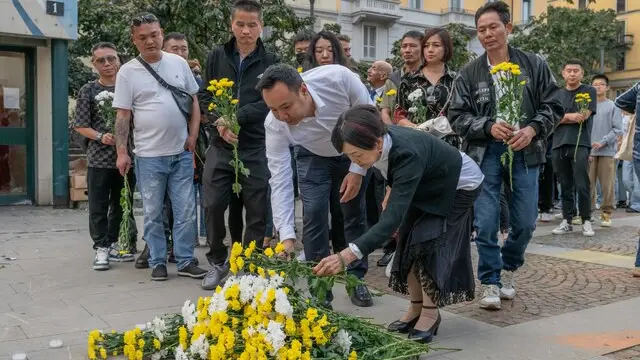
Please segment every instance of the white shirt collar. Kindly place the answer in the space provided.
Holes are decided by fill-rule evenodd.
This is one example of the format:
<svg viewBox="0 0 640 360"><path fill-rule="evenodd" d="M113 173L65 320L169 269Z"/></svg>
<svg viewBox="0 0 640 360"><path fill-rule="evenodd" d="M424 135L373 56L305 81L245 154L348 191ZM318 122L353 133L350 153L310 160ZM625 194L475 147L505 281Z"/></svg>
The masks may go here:
<svg viewBox="0 0 640 360"><path fill-rule="evenodd" d="M392 140L390 135L387 132L383 137L383 144L382 153L379 159L374 164L375 167L380 170L384 178L388 180L388 161L390 149L392 146Z"/></svg>

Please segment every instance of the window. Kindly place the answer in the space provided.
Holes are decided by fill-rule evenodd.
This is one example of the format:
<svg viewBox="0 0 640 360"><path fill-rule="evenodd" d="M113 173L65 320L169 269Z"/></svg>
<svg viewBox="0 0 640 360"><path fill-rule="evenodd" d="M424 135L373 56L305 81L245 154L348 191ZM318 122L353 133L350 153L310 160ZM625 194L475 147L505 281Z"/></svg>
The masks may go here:
<svg viewBox="0 0 640 360"><path fill-rule="evenodd" d="M523 23L527 23L529 22L532 15L532 0L523 0L522 9L522 19Z"/></svg>
<svg viewBox="0 0 640 360"><path fill-rule="evenodd" d="M409 8L414 9L421 9L421 0L409 0L408 2Z"/></svg>
<svg viewBox="0 0 640 360"><path fill-rule="evenodd" d="M579 0L579 1L578 5L579 9L585 9L587 6L587 0Z"/></svg>
<svg viewBox="0 0 640 360"><path fill-rule="evenodd" d="M624 46L625 42L626 25L626 21L618 21L617 26L618 24L618 41L621 46ZM626 54L626 46L625 50L620 53L616 59L615 70L620 71L625 70Z"/></svg>
<svg viewBox="0 0 640 360"><path fill-rule="evenodd" d="M625 12L626 10L626 0L617 0L617 4L616 8L617 12Z"/></svg>
<svg viewBox="0 0 640 360"><path fill-rule="evenodd" d="M364 28L363 51L363 57L366 59L376 59L376 30L377 30L375 26L371 26L365 25Z"/></svg>
<svg viewBox="0 0 640 360"><path fill-rule="evenodd" d="M450 3L450 8L454 10L460 10L462 7L462 3L461 5L462 0L451 0Z"/></svg>

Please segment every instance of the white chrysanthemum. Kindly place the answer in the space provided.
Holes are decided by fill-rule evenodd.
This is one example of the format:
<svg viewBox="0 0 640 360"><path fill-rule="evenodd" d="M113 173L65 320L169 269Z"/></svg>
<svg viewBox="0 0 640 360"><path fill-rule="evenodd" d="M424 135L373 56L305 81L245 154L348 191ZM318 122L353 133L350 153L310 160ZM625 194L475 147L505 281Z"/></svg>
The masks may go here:
<svg viewBox="0 0 640 360"><path fill-rule="evenodd" d="M412 102L418 100L423 96L423 92L421 88L419 88L415 90L407 96L407 99Z"/></svg>
<svg viewBox="0 0 640 360"><path fill-rule="evenodd" d="M348 356L349 353L352 345L352 342L351 337L348 332L342 329L334 336L333 342L339 346L343 351L344 356Z"/></svg>
<svg viewBox="0 0 640 360"><path fill-rule="evenodd" d="M409 108L408 111L410 113L416 113L418 110L418 108L414 106L413 106Z"/></svg>
<svg viewBox="0 0 640 360"><path fill-rule="evenodd" d="M240 300L242 304L250 303L255 296L254 289L254 282L256 277L252 275L246 275L241 278L239 283L240 289Z"/></svg>
<svg viewBox="0 0 640 360"><path fill-rule="evenodd" d="M158 317L155 317L148 328L151 330L161 343L162 342L164 341L164 336L167 329L166 323L165 323L164 319L162 319Z"/></svg>
<svg viewBox="0 0 640 360"><path fill-rule="evenodd" d="M282 286L284 282L284 278L281 276L277 274L275 275L274 275L269 278L269 283L268 287L277 289L281 287Z"/></svg>
<svg viewBox="0 0 640 360"><path fill-rule="evenodd" d="M176 348L175 353L175 360L190 360L189 356L187 354L182 347L182 345L180 345Z"/></svg>
<svg viewBox="0 0 640 360"><path fill-rule="evenodd" d="M293 317L293 309L290 303L286 294L283 289L276 289L275 307L275 311L279 314L285 315L287 317Z"/></svg>
<svg viewBox="0 0 640 360"><path fill-rule="evenodd" d="M272 347L271 355L275 355L285 344L286 335L282 329L283 325L281 323L270 320L266 329L261 325L259 328L259 332L265 337L265 341L267 341Z"/></svg>
<svg viewBox="0 0 640 360"><path fill-rule="evenodd" d="M109 91L104 90L96 95L95 98L97 101L112 100L114 97L114 93Z"/></svg>
<svg viewBox="0 0 640 360"><path fill-rule="evenodd" d="M100 100L99 103L100 106L104 106L105 103L104 100Z"/></svg>
<svg viewBox="0 0 640 360"><path fill-rule="evenodd" d="M182 308L182 314L184 322L187 327L189 331L192 331L195 324L196 324L197 320L196 314L195 311L195 305L189 300L187 300L184 304Z"/></svg>
<svg viewBox="0 0 640 360"><path fill-rule="evenodd" d="M222 293L215 293L212 295L208 309L208 313L210 316L215 313L218 312L226 312L228 307L228 302L224 297L224 292L220 292Z"/></svg>
<svg viewBox="0 0 640 360"><path fill-rule="evenodd" d="M197 354L200 358L202 360L208 360L209 344L204 334L203 334L191 344L190 349L189 349L192 355Z"/></svg>
<svg viewBox="0 0 640 360"><path fill-rule="evenodd" d="M151 360L161 360L166 358L168 352L167 349L163 349L162 351L156 352L151 355Z"/></svg>

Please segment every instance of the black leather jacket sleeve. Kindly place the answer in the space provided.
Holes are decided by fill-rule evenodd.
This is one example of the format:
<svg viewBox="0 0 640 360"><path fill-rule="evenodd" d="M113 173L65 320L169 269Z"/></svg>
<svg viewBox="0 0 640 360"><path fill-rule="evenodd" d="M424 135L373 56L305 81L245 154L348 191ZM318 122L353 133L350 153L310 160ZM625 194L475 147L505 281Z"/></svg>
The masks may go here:
<svg viewBox="0 0 640 360"><path fill-rule="evenodd" d="M462 72L456 79L454 89L454 94L452 99L452 103L448 111L448 116L452 127L455 132L464 139L469 140L478 140L493 139L490 133L490 129L493 122L491 116L482 115L478 116L475 110L471 92L469 88L469 84L471 80L466 78Z"/></svg>

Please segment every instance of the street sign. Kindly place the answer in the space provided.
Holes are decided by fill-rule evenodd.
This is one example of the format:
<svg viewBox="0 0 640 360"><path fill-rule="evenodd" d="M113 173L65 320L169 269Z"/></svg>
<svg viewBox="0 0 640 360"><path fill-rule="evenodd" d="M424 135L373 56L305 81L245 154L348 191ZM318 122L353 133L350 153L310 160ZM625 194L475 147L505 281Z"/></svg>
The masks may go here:
<svg viewBox="0 0 640 360"><path fill-rule="evenodd" d="M64 2L60 1L51 1L47 0L46 3L46 13L49 15L60 16L64 16Z"/></svg>

